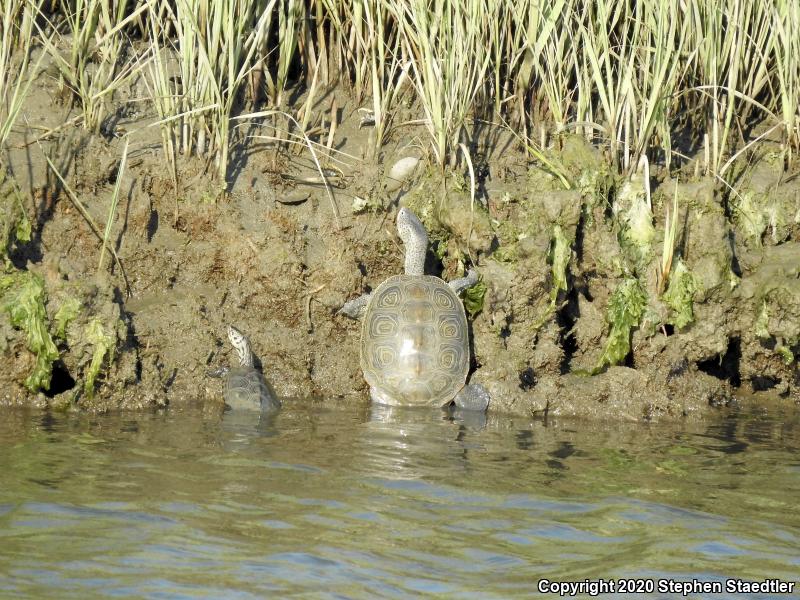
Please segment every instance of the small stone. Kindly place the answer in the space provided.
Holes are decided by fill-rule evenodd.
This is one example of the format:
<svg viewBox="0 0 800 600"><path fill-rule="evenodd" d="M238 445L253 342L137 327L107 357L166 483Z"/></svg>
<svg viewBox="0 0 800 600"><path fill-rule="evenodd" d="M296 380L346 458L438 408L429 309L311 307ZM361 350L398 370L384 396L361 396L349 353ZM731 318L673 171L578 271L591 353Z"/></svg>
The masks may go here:
<svg viewBox="0 0 800 600"><path fill-rule="evenodd" d="M279 196L275 199L280 203L286 205L297 205L302 203L308 200L310 196L310 192L302 190L296 190L283 197Z"/></svg>
<svg viewBox="0 0 800 600"><path fill-rule="evenodd" d="M368 207L368 201L364 198L356 196L353 201L352 206L352 210L353 214L358 214L365 211Z"/></svg>
<svg viewBox="0 0 800 600"><path fill-rule="evenodd" d="M419 157L406 157L400 159L394 163L387 173L385 186L387 191L391 192L400 189L416 168L420 161Z"/></svg>

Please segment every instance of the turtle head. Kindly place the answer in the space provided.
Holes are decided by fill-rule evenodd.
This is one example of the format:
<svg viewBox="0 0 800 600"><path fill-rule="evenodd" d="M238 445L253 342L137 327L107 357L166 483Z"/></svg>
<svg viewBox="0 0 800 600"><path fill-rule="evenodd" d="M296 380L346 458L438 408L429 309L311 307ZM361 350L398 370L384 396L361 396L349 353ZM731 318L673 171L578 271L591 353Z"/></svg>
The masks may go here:
<svg viewBox="0 0 800 600"><path fill-rule="evenodd" d="M424 275L425 254L427 249L428 239L427 233L422 223L416 215L409 208L403 207L399 210L397 217L397 227L398 233L405 246L405 273L408 275Z"/></svg>
<svg viewBox="0 0 800 600"><path fill-rule="evenodd" d="M244 367L249 366L253 366L253 358L249 340L243 333L233 326L229 324L228 329L228 338L238 355L239 359L240 365Z"/></svg>

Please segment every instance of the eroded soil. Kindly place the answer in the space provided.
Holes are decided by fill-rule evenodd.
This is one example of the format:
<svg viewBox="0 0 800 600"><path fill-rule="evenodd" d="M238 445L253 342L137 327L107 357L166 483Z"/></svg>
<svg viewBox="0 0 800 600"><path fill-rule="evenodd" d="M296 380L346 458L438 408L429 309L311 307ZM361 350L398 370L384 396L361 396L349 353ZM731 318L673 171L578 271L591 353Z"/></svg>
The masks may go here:
<svg viewBox="0 0 800 600"><path fill-rule="evenodd" d="M69 124L38 145L33 139L78 114L57 99L52 81L42 78L26 109L30 126L15 133L7 160L32 223L31 241L13 244L9 256L17 269L41 273L47 290L47 312L52 330L63 303L76 298L82 310L64 328L50 392L33 394L24 385L36 358L27 348L25 333L0 314L0 403L48 404L99 410L199 403L221 408L221 381L206 377L206 371L235 358L224 337L228 322L247 332L266 374L280 395L328 401L367 402L367 391L359 367L359 324L336 314L343 303L403 269L402 248L393 228L398 204L414 207L432 234L427 271L449 279L462 274L466 262L475 264L487 287L482 310L471 320L474 374L493 393L492 411L630 420L703 416L736 398L738 392L764 392L791 405L800 399L800 184L764 157L739 179L736 198L711 179L685 174L677 181L654 177L652 202L655 228L651 254L633 256L620 225L624 181L611 175L597 151L576 138L553 139L551 155L558 158L573 185L570 190L530 160L500 131L478 146L477 193L473 202L467 166L441 172L424 166L425 132L398 128L376 162L366 159L369 127L359 128L359 107L346 90L331 91L318 101L319 114L327 114L335 95L339 109L335 146L340 152L329 197L307 152L242 138L233 157L228 193L221 194L203 157L180 157L177 191L161 152L160 135L146 106L126 103L136 97L136 83L103 134L92 136ZM677 255L693 276L687 324L662 300L658 274L667 210L677 192L679 203ZM647 307L629 337L631 348L619 365L599 368L613 325L607 317L610 299L624 280L636 279L648 298ZM110 238L122 263L98 267L101 243L48 167L42 153L47 152L96 223L104 227L124 145L124 131L131 142ZM114 358L106 357L93 394L84 386L96 342L86 331L93 319L114 341ZM385 175L399 158L423 157L419 167L398 183ZM558 257L566 262L563 286L558 286ZM565 254L555 251L559 238L567 241Z"/></svg>

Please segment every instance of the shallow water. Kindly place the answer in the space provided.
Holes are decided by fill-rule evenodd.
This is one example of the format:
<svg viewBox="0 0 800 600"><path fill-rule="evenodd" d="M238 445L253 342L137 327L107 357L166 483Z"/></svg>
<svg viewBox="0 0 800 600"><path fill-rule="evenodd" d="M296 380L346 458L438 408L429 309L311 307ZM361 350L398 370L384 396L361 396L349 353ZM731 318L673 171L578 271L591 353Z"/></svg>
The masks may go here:
<svg viewBox="0 0 800 600"><path fill-rule="evenodd" d="M250 415L209 416L198 412L169 411L162 414L94 416L11 412L0 415L0 598L144 597L163 598L252 598L298 596L316 598L414 597L424 592L441 597L500 598L537 596L538 580L568 581L631 578L724 581L731 579L800 581L800 421L796 415L723 415L712 424L632 425L529 421L500 416L468 422L434 411L391 411L368 409L327 409L291 402L273 422L254 423ZM793 594L741 594L742 598L800 597L797 584ZM695 597L723 598L731 594L691 594ZM657 592L637 597L681 597Z"/></svg>

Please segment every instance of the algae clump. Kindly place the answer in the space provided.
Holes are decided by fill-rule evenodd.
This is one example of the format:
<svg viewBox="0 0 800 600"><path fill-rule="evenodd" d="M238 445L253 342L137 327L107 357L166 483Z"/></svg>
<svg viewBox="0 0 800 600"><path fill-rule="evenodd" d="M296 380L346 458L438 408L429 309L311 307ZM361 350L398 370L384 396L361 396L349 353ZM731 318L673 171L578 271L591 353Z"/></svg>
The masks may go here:
<svg viewBox="0 0 800 600"><path fill-rule="evenodd" d="M794 354L789 347L781 344L775 347L775 352L781 357L783 361L786 366L790 366L794 362L795 358Z"/></svg>
<svg viewBox="0 0 800 600"><path fill-rule="evenodd" d="M555 307L557 300L560 291L567 291L568 288L566 275L571 255L571 243L564 233L560 225L556 224L553 228L553 236L551 246L551 266L553 281L553 286L551 290L551 306Z"/></svg>
<svg viewBox="0 0 800 600"><path fill-rule="evenodd" d="M486 284L481 280L466 290L465 289L463 301L465 308L470 317L473 318L482 311L484 304L485 296L487 289Z"/></svg>
<svg viewBox="0 0 800 600"><path fill-rule="evenodd" d="M606 318L611 327L605 348L596 367L592 369L591 374L596 374L609 365L615 365L624 360L630 351L631 330L638 325L647 305L647 296L640 282L635 278L628 278L623 281L613 293L609 301Z"/></svg>
<svg viewBox="0 0 800 600"><path fill-rule="evenodd" d="M54 316L55 325L56 325L55 337L66 341L66 329L71 321L77 317L81 308L81 302L76 298L70 297L59 307Z"/></svg>
<svg viewBox="0 0 800 600"><path fill-rule="evenodd" d="M769 311L766 299L762 301L760 310L754 324L754 332L758 338L765 340L769 340L775 337L775 341L774 352L779 355L786 366L790 366L794 362L796 358L790 346L797 343L797 338L787 340L781 335L773 336L768 327L770 318Z"/></svg>
<svg viewBox="0 0 800 600"><path fill-rule="evenodd" d="M87 341L94 345L94 351L92 357L91 363L86 374L86 379L84 385L84 391L89 398L93 398L96 379L100 372L104 358L108 355L109 363L113 360L115 347L115 343L114 339L111 335L107 334L101 320L97 317L93 317L88 323L86 327L86 333Z"/></svg>
<svg viewBox="0 0 800 600"><path fill-rule="evenodd" d="M693 322L694 318L693 309L693 297L699 286L696 276L685 266L683 261L679 260L673 269L669 279L669 285L667 291L663 294L662 298L672 312L669 322L679 329L684 327Z"/></svg>
<svg viewBox="0 0 800 600"><path fill-rule="evenodd" d="M518 242L528 235L520 230L515 222L511 220L493 220L492 223L499 242L499 247L492 253L492 257L499 262L512 263L518 259Z"/></svg>
<svg viewBox="0 0 800 600"><path fill-rule="evenodd" d="M51 379L53 362L58 359L59 355L57 348L48 330L48 320L45 308L46 294L43 277L27 270L3 274L0 278L0 309L9 314L12 325L25 331L27 336L27 348L36 355L36 364L33 371L26 379L24 384L32 392L49 389Z"/></svg>
<svg viewBox="0 0 800 600"><path fill-rule="evenodd" d="M733 212L735 220L745 238L758 246L761 246L762 237L769 224L766 211L754 197L753 192L745 192L740 194L738 200L733 207Z"/></svg>
<svg viewBox="0 0 800 600"><path fill-rule="evenodd" d="M31 240L31 224L28 218L19 193L13 180L9 179L9 185L4 187L5 177L0 169L0 194L3 198L2 203L2 214L0 218L2 222L2 236L0 252L5 263L8 264L8 254L12 244L16 241L27 242Z"/></svg>
<svg viewBox="0 0 800 600"><path fill-rule="evenodd" d="M625 182L619 191L613 210L620 226L620 230L618 236L620 244L629 254L639 271L649 263L652 253L652 246L655 235L652 212L646 195L645 182L641 180L641 176L635 175L632 179Z"/></svg>
<svg viewBox="0 0 800 600"><path fill-rule="evenodd" d="M761 308L754 324L754 331L757 337L763 339L769 339L771 335L768 328L769 318L769 313L766 300L762 300Z"/></svg>

